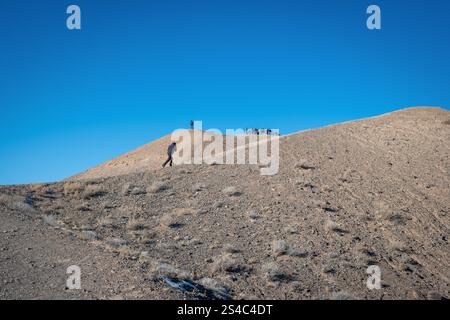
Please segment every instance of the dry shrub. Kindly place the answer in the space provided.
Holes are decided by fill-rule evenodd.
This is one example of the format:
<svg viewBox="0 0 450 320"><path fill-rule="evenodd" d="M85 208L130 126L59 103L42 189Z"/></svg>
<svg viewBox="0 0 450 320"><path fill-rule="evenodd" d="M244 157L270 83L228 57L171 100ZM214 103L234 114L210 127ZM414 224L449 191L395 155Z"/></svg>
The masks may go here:
<svg viewBox="0 0 450 320"><path fill-rule="evenodd" d="M157 233L153 231L147 230L142 230L144 231L133 232L133 235L134 237L139 243L143 245L147 245L152 243L154 242L156 237L157 237Z"/></svg>
<svg viewBox="0 0 450 320"><path fill-rule="evenodd" d="M113 239L108 239L106 242L110 247L115 248L126 247L128 245L128 241L124 240L126 239L116 238L111 238Z"/></svg>
<svg viewBox="0 0 450 320"><path fill-rule="evenodd" d="M283 240L277 240L272 243L272 251L273 253L276 257L284 255L295 257L305 257L309 254L307 252L298 248L295 248L289 245Z"/></svg>
<svg viewBox="0 0 450 320"><path fill-rule="evenodd" d="M150 268L150 272L153 277L156 278L167 277L177 279L192 279L192 274L188 271L177 268L167 263L161 262L151 262Z"/></svg>
<svg viewBox="0 0 450 320"><path fill-rule="evenodd" d="M212 267L213 272L224 272L237 273L245 271L247 269L244 265L243 260L239 257L237 257L229 253L225 253L215 258Z"/></svg>
<svg viewBox="0 0 450 320"><path fill-rule="evenodd" d="M224 189L223 188L223 193L224 193L229 196L231 197L234 196L239 196L243 193L239 191L236 188L231 186L232 187L228 187Z"/></svg>
<svg viewBox="0 0 450 320"><path fill-rule="evenodd" d="M207 277L206 277L199 280L198 283L203 286L203 287L212 291L212 295L214 299L223 299L227 300L232 298L231 297L228 288L226 287L221 283L214 279Z"/></svg>
<svg viewBox="0 0 450 320"><path fill-rule="evenodd" d="M235 253L239 253L240 251L240 250L231 244L225 244L223 247L223 252L226 253L234 254Z"/></svg>
<svg viewBox="0 0 450 320"><path fill-rule="evenodd" d="M165 227L174 228L178 228L183 226L185 222L185 218L189 216L191 216L197 213L196 209L190 208L176 208L170 213L166 214L162 217L160 219L160 224Z"/></svg>
<svg viewBox="0 0 450 320"><path fill-rule="evenodd" d="M121 194L124 195L129 195L131 189L135 187L133 185L129 183L125 183L122 187L121 190Z"/></svg>
<svg viewBox="0 0 450 320"><path fill-rule="evenodd" d="M107 217L102 217L98 222L98 226L106 228L118 228L118 226L117 222L115 218L110 216L105 216Z"/></svg>
<svg viewBox="0 0 450 320"><path fill-rule="evenodd" d="M129 183L125 183L127 184L124 184L121 191L122 195L126 195L124 196L131 195L135 195L146 194L147 192L144 187L137 186Z"/></svg>
<svg viewBox="0 0 450 320"><path fill-rule="evenodd" d="M348 231L344 230L340 225L330 220L327 220L324 225L325 231L329 233L333 232L337 233L342 234L348 233Z"/></svg>
<svg viewBox="0 0 450 320"><path fill-rule="evenodd" d="M309 170L314 170L315 168L315 166L311 163L304 159L302 159L296 164L295 164L294 168L298 169Z"/></svg>
<svg viewBox="0 0 450 320"><path fill-rule="evenodd" d="M147 229L149 226L144 221L132 219L128 221L127 226L127 230L132 231L137 231Z"/></svg>
<svg viewBox="0 0 450 320"><path fill-rule="evenodd" d="M5 208L14 211L26 212L33 213L37 211L30 205L30 204L26 202L28 200L24 197L22 196L13 196L5 194L0 194L0 208Z"/></svg>
<svg viewBox="0 0 450 320"><path fill-rule="evenodd" d="M147 192L149 193L153 193L153 194L161 192L169 189L169 185L163 182L154 182L152 185L147 188Z"/></svg>
<svg viewBox="0 0 450 320"><path fill-rule="evenodd" d="M81 232L80 237L81 239L86 240L97 240L99 239L99 235L94 231L89 230L85 230Z"/></svg>
<svg viewBox="0 0 450 320"><path fill-rule="evenodd" d="M79 196L83 193L85 189L85 185L83 183L79 182L69 182L65 183L63 188L64 190L64 195L66 196L70 196L72 195Z"/></svg>
<svg viewBox="0 0 450 320"><path fill-rule="evenodd" d="M61 226L61 224L57 221L55 216L53 215L44 215L43 218L44 222L49 225L55 228L57 228Z"/></svg>
<svg viewBox="0 0 450 320"><path fill-rule="evenodd" d="M272 251L276 257L282 255L287 254L288 250L288 246L284 240L277 240L272 243Z"/></svg>
<svg viewBox="0 0 450 320"><path fill-rule="evenodd" d="M291 280L291 276L286 273L282 270L280 268L275 262L270 262L265 264L261 267L261 271L263 274L263 276L267 281L272 282L278 282L287 281Z"/></svg>
<svg viewBox="0 0 450 320"><path fill-rule="evenodd" d="M34 193L38 195L46 195L51 194L54 192L50 186L50 185L42 183L35 183L37 184L33 184L29 185L29 189L31 193Z"/></svg>
<svg viewBox="0 0 450 320"><path fill-rule="evenodd" d="M173 228L179 228L183 226L184 224L184 218L183 220L182 216L176 215L172 213L173 214L168 213L170 214L165 214L164 216L160 218L160 225L164 227Z"/></svg>
<svg viewBox="0 0 450 320"><path fill-rule="evenodd" d="M206 189L206 185L202 183L198 183L196 184L192 187L192 191L195 192L199 192L205 189Z"/></svg>
<svg viewBox="0 0 450 320"><path fill-rule="evenodd" d="M85 189L83 193L83 198L87 200L90 199L97 197L99 197L104 195L107 193L101 186L97 185L88 185Z"/></svg>
<svg viewBox="0 0 450 320"><path fill-rule="evenodd" d="M250 210L247 214L250 219L251 220L253 221L258 219L259 217L260 219L260 215L257 211L253 210Z"/></svg>

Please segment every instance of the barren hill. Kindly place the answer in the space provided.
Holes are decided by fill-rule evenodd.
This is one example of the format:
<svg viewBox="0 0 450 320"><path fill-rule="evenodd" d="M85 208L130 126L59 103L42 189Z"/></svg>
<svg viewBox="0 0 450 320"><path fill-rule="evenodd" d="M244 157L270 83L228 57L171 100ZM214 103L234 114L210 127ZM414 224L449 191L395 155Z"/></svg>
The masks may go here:
<svg viewBox="0 0 450 320"><path fill-rule="evenodd" d="M170 134L149 143L132 151L94 167L84 172L70 178L70 180L86 180L104 177L109 177L133 173L160 169L162 164L167 158L167 148L171 142L171 135ZM194 132L189 129L192 141L192 149L198 147L198 143L195 145L193 137ZM215 134L209 132L203 132L205 139L209 138Z"/></svg>
<svg viewBox="0 0 450 320"><path fill-rule="evenodd" d="M0 247L4 248L0 262L2 284L0 293L4 297L16 297L18 291L29 292L29 297L64 296L65 270L69 264L79 264L85 272L85 291L73 297L98 298L214 298L335 299L448 298L450 289L450 147L450 112L439 108L410 108L378 117L329 126L280 138L280 172L273 176L261 176L256 165L185 165L159 170L170 137L165 137L70 180L52 184L0 187L0 220L17 225L19 237L10 234L10 230L0 230ZM381 267L381 289L369 290L366 285L370 265ZM34 249L17 254L19 245L33 247L46 238L52 238L52 251L39 247L41 254L31 257ZM72 244L75 258L62 257L57 248L67 245L68 238ZM104 268L114 269L114 282L105 277ZM34 261L34 267L14 268L28 259ZM33 277L35 285L13 279L22 277ZM57 271L49 272L45 266L51 262ZM87 261L80 258L84 253L92 255ZM47 287L51 276L56 287ZM36 289L41 282L44 289Z"/></svg>

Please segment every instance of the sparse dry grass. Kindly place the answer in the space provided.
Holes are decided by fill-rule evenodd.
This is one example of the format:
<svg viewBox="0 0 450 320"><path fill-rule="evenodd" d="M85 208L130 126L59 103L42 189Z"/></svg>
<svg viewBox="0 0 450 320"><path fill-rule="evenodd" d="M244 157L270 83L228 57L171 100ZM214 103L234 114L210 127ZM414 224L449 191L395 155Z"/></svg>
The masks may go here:
<svg viewBox="0 0 450 320"><path fill-rule="evenodd" d="M287 281L291 279L291 278L288 274L281 270L281 269L277 263L273 262L269 262L264 264L261 268L261 272L262 272L264 278L269 282L278 282Z"/></svg>
<svg viewBox="0 0 450 320"><path fill-rule="evenodd" d="M251 219L249 220L254 221L260 218L260 214L255 210L250 210L247 214L247 216Z"/></svg>
<svg viewBox="0 0 450 320"><path fill-rule="evenodd" d="M144 230L140 231L136 231L132 233L132 235L137 241L139 243L143 245L148 245L155 241L156 236L157 238L157 233L153 231L147 230Z"/></svg>
<svg viewBox="0 0 450 320"><path fill-rule="evenodd" d="M0 207L4 207L10 210L22 212L28 212L33 213L37 211L30 204L26 202L26 198L21 196L12 196L5 194L0 194Z"/></svg>
<svg viewBox="0 0 450 320"><path fill-rule="evenodd" d="M89 200L93 198L105 195L107 192L100 185L92 184L86 184L77 180L76 182L68 182L64 184L63 191L64 195L68 197L72 196L73 197L78 199L82 199Z"/></svg>
<svg viewBox="0 0 450 320"><path fill-rule="evenodd" d="M333 233L343 234L348 233L348 231L344 229L337 223L331 220L327 220L324 225L325 232L329 233Z"/></svg>
<svg viewBox="0 0 450 320"><path fill-rule="evenodd" d="M127 196L125 195L129 195L130 191L130 190L135 186L130 183L126 183L122 186L121 190L121 194Z"/></svg>
<svg viewBox="0 0 450 320"><path fill-rule="evenodd" d="M287 244L286 241L282 240L277 240L272 243L272 252L276 258L280 256L285 255L293 257L305 257L308 255L307 251L303 250L299 248L295 248Z"/></svg>
<svg viewBox="0 0 450 320"><path fill-rule="evenodd" d="M212 271L215 272L223 272L238 273L246 270L247 269L244 265L243 261L241 258L229 253L225 253L215 258L213 263L212 266Z"/></svg>
<svg viewBox="0 0 450 320"><path fill-rule="evenodd" d="M155 278L168 277L176 279L192 279L192 274L188 271L177 268L167 263L163 262L157 262L153 261L151 264L150 269L150 274Z"/></svg>
<svg viewBox="0 0 450 320"><path fill-rule="evenodd" d="M97 240L99 239L99 235L94 231L90 230L85 230L80 233L80 238L84 240Z"/></svg>
<svg viewBox="0 0 450 320"><path fill-rule="evenodd" d="M44 215L43 218L44 222L51 226L56 228L60 227L60 224L56 219L54 215Z"/></svg>
<svg viewBox="0 0 450 320"><path fill-rule="evenodd" d="M183 226L184 224L184 220L182 216L177 215L170 213L162 216L159 221L161 226L169 228L178 228Z"/></svg>
<svg viewBox="0 0 450 320"><path fill-rule="evenodd" d="M172 212L164 214L160 219L160 225L164 227L174 228L178 228L183 226L185 223L185 218L189 216L191 216L197 213L196 209L190 208L177 208L172 211Z"/></svg>
<svg viewBox="0 0 450 320"><path fill-rule="evenodd" d="M85 189L82 196L86 200L105 195L107 192L99 185L88 185Z"/></svg>
<svg viewBox="0 0 450 320"><path fill-rule="evenodd" d="M147 188L147 192L153 194L161 192L169 189L169 185L167 183L161 182L154 182L152 185Z"/></svg>
<svg viewBox="0 0 450 320"><path fill-rule="evenodd" d="M223 193L231 197L235 196L239 196L243 193L240 191L236 189L238 188L231 186L224 189L223 188Z"/></svg>
<svg viewBox="0 0 450 320"><path fill-rule="evenodd" d="M104 216L98 220L98 226L106 228L118 228L118 226L117 222L115 218L111 216Z"/></svg>
<svg viewBox="0 0 450 320"><path fill-rule="evenodd" d="M86 212L92 210L89 207L88 203L84 202L82 203L80 203L75 206L75 210L77 211L81 211Z"/></svg>
<svg viewBox="0 0 450 320"><path fill-rule="evenodd" d="M106 243L114 247L126 246L128 243L129 242L124 239L118 238L111 238L113 239L109 239L105 242L108 242Z"/></svg>
<svg viewBox="0 0 450 320"><path fill-rule="evenodd" d="M35 184L31 184L29 187L30 192L34 194L44 196L50 194L52 194L54 191L50 186L49 184L41 183L37 183Z"/></svg>
<svg viewBox="0 0 450 320"><path fill-rule="evenodd" d="M410 250L407 245L403 242L399 240L393 239L389 239L389 241L387 247L390 251L393 251L403 253L410 253Z"/></svg>
<svg viewBox="0 0 450 320"><path fill-rule="evenodd" d="M125 183L122 187L121 192L122 195L126 196L131 195L135 195L146 194L147 192L145 188L143 187L137 186L129 183Z"/></svg>
<svg viewBox="0 0 450 320"><path fill-rule="evenodd" d="M205 189L206 189L206 185L202 183L197 183L193 185L192 190L194 192L199 192Z"/></svg>
<svg viewBox="0 0 450 320"><path fill-rule="evenodd" d="M307 170L314 170L315 168L315 166L307 160L306 159L302 159L297 163L295 164L294 168L298 169Z"/></svg>
<svg viewBox="0 0 450 320"><path fill-rule="evenodd" d="M234 254L235 253L239 253L240 251L240 250L231 244L225 244L223 247L223 252L226 253Z"/></svg>
<svg viewBox="0 0 450 320"><path fill-rule="evenodd" d="M63 191L65 196L72 196L70 195L78 196L82 194L85 189L85 184L84 184L80 182L68 182L64 184Z"/></svg>
<svg viewBox="0 0 450 320"><path fill-rule="evenodd" d="M282 255L287 254L289 248L288 247L288 246L284 240L277 240L272 243L272 251L275 256L279 256Z"/></svg>
<svg viewBox="0 0 450 320"><path fill-rule="evenodd" d="M148 224L144 221L134 219L130 219L127 224L127 230L130 231L137 231L146 229L149 227Z"/></svg>

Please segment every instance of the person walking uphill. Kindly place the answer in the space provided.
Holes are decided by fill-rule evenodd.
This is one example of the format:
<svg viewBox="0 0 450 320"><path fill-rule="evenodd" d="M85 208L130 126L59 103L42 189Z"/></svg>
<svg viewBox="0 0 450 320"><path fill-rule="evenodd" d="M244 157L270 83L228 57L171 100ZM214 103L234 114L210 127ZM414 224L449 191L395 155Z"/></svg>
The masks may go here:
<svg viewBox="0 0 450 320"><path fill-rule="evenodd" d="M167 151L168 157L168 159L164 162L162 166L164 168L168 162L171 167L173 163L173 154L175 153L176 149L176 144L175 142L170 144Z"/></svg>

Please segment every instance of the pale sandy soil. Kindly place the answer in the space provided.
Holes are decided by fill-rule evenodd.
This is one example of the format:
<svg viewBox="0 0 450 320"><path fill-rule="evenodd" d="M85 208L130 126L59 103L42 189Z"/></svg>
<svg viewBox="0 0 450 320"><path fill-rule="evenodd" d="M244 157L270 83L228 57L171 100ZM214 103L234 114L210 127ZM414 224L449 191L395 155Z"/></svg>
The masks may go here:
<svg viewBox="0 0 450 320"><path fill-rule="evenodd" d="M280 138L280 172L273 176L261 176L257 165L187 165L161 169L169 136L65 181L49 184L0 187L0 298L130 298L153 299L183 298L284 299L430 299L450 297L450 248L448 243L450 220L450 112L439 108L411 108L379 117L344 123ZM65 267L79 263L85 275L83 290L76 292L65 290ZM381 270L382 286L381 290L369 290L366 285L368 265L378 265ZM189 289L193 292L182 292L176 285ZM113 278L107 275L114 269Z"/></svg>

